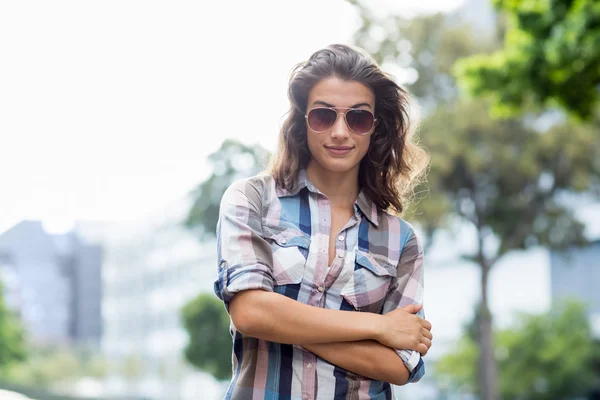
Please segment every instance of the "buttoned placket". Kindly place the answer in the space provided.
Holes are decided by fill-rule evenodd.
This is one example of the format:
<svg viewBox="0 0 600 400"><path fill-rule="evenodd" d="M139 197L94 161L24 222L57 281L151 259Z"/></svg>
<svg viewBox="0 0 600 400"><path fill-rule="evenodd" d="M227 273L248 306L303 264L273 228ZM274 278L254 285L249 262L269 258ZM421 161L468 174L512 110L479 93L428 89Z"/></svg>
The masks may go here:
<svg viewBox="0 0 600 400"><path fill-rule="evenodd" d="M313 194L317 196L317 202L318 222L318 227L311 227L318 230L320 240L316 243L312 241L311 246L318 245L318 253L317 262L321 265L326 265L325 269L315 269L325 271L320 275L315 272L312 290L308 300L308 304L319 307L323 307L325 303L324 299L326 295L327 287L333 283L340 273L342 269L346 252L346 239L347 231L359 223L360 219L356 205L354 215L346 224L338 235L335 242L336 254L330 267L329 265L329 236L331 233L331 208L330 203L326 196L319 192ZM303 359L304 363L302 385L302 396L303 400L314 400L316 383L316 356L311 352L307 351L303 351Z"/></svg>

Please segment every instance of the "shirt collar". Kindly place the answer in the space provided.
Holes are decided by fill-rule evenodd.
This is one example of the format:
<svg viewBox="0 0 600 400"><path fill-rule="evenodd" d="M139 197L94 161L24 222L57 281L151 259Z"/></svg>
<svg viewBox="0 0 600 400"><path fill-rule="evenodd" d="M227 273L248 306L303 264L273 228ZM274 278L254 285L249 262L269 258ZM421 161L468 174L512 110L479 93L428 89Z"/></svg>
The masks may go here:
<svg viewBox="0 0 600 400"><path fill-rule="evenodd" d="M301 190L305 188L314 193L321 193L310 181L307 176L305 169L301 169L297 174L297 178L289 189L285 189L278 186L277 189L277 195L280 197L289 197L297 195ZM365 193L362 189L361 189L357 198L355 204L365 217L374 225L378 227L379 223L378 218L378 210L375 204Z"/></svg>
<svg viewBox="0 0 600 400"><path fill-rule="evenodd" d="M355 203L368 220L375 226L377 227L379 226L378 215L378 210L374 202L367 196L365 192L361 189Z"/></svg>

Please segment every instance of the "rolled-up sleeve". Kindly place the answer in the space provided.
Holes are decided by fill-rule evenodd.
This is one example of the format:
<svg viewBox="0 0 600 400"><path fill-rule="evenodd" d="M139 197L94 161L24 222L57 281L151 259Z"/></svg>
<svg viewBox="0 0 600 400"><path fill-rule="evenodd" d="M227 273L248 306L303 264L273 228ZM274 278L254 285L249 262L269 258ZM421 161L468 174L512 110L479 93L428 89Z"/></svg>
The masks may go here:
<svg viewBox="0 0 600 400"><path fill-rule="evenodd" d="M237 292L252 289L259 289L273 292L272 262L272 253L269 243L263 238L261 210L262 205L260 188L248 180L241 180L232 184L226 191L221 200L217 228L218 275L214 285L214 292L223 301L228 312L230 301Z"/></svg>
<svg viewBox="0 0 600 400"><path fill-rule="evenodd" d="M385 301L383 311L384 314L398 308L411 304L422 304L423 300L423 248L411 225L407 239L402 249L398 266L398 270L397 277L391 286ZM408 382L416 382L420 380L425 371L424 364L419 352L410 350L401 349L396 351L403 361L410 373ZM422 308L418 315L424 318L424 312Z"/></svg>

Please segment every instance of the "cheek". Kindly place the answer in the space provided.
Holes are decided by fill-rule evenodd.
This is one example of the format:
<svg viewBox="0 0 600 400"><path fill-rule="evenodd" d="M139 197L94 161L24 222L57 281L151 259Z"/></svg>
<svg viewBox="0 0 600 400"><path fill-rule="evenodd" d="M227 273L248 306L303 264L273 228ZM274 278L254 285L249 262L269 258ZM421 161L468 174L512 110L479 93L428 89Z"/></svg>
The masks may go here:
<svg viewBox="0 0 600 400"><path fill-rule="evenodd" d="M359 152L361 156L361 158L365 156L368 151L370 144L371 139L371 135L368 136L359 138L356 142L359 149Z"/></svg>
<svg viewBox="0 0 600 400"><path fill-rule="evenodd" d="M318 136L313 132L308 131L307 134L307 141L308 147L311 153L313 153L320 146L320 142Z"/></svg>

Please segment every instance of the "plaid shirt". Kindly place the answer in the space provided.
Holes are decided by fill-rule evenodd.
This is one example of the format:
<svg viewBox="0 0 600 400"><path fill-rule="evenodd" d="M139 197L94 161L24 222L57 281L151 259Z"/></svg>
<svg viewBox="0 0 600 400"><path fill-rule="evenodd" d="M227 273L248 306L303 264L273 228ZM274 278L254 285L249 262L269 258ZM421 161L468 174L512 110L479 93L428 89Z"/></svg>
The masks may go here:
<svg viewBox="0 0 600 400"><path fill-rule="evenodd" d="M423 302L423 249L411 226L403 220L377 209L374 203L361 191L354 206L354 215L341 231L336 241L336 256L333 263L328 267L331 212L329 200L307 179L305 171L300 171L297 181L291 191L280 188L269 174L238 181L231 185L223 196L217 230L219 267L214 291L227 307L236 292L251 289L260 289L281 294L311 306L342 310L351 310L383 314L405 305ZM299 399L393 399L390 383L365 378L334 365L299 346L275 343L244 335L236 330L232 323L230 330L233 337L233 378L225 398L234 400L265 399ZM418 381L424 373L424 366L418 351L396 350L410 372L409 381Z"/></svg>

